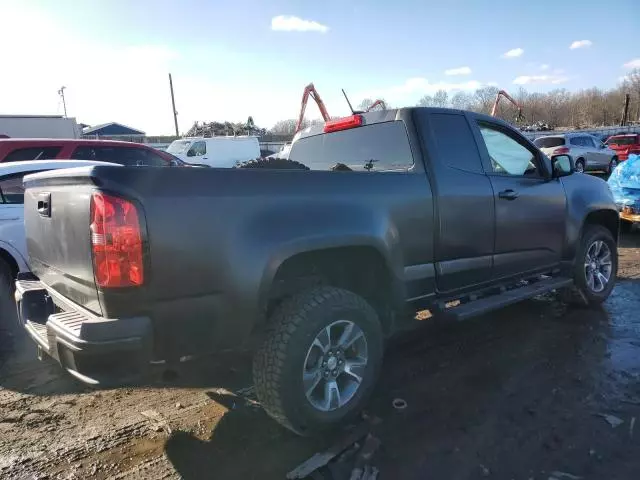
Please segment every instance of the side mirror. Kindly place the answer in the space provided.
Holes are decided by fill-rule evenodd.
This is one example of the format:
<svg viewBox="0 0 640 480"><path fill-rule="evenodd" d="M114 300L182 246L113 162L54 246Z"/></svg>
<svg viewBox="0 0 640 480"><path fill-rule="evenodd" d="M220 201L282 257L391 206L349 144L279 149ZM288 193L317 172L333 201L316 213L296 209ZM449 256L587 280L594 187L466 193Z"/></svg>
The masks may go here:
<svg viewBox="0 0 640 480"><path fill-rule="evenodd" d="M563 154L555 155L551 157L552 168L553 172L553 178L557 178L564 177L570 175L575 172L575 165L571 156Z"/></svg>

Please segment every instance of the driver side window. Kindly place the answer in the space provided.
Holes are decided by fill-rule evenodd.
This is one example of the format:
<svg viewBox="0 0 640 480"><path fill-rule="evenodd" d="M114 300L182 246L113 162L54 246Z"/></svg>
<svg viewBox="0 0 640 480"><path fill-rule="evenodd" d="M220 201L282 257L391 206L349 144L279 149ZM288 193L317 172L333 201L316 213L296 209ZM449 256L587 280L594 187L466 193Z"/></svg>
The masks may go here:
<svg viewBox="0 0 640 480"><path fill-rule="evenodd" d="M541 175L536 164L536 157L534 152L521 144L505 133L488 125L480 124L480 131L489 154L493 173L503 175L540 177Z"/></svg>
<svg viewBox="0 0 640 480"><path fill-rule="evenodd" d="M197 141L199 142L196 142L192 145L187 153L188 158L189 157L198 156L202 156L207 153L206 152L206 143L202 141Z"/></svg>

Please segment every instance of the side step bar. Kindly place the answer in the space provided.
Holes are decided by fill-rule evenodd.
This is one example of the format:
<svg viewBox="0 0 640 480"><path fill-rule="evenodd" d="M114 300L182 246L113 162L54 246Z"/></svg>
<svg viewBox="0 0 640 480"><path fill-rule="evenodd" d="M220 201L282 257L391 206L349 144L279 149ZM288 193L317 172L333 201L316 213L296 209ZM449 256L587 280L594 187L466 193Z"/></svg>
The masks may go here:
<svg viewBox="0 0 640 480"><path fill-rule="evenodd" d="M440 314L452 320L463 320L489 312L536 296L549 291L572 285L574 281L570 278L564 277L552 277L537 281L524 286L504 291L500 293L488 296L459 305L441 310Z"/></svg>

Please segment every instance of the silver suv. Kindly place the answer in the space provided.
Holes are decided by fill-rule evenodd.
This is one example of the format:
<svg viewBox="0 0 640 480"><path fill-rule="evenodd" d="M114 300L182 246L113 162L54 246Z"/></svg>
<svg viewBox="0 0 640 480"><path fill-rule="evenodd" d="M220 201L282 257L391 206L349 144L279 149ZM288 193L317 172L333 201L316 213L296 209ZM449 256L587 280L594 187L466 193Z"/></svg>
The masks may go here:
<svg viewBox="0 0 640 480"><path fill-rule="evenodd" d="M578 133L568 133L566 134L538 137L533 142L540 150L548 156L562 154L567 154L571 156L575 163L576 171L583 173L589 170L601 170L610 173L614 170L618 163L618 158L615 151L609 148L594 136L588 134Z"/></svg>

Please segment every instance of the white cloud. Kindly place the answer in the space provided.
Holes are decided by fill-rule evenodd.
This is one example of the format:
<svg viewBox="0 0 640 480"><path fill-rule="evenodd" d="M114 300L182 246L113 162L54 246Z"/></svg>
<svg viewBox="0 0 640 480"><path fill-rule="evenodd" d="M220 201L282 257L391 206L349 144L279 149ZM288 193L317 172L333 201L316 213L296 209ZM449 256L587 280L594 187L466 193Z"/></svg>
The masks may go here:
<svg viewBox="0 0 640 480"><path fill-rule="evenodd" d="M559 84L568 81L568 77L564 76L556 75L524 75L516 77L513 81L513 84L519 85L536 84Z"/></svg>
<svg viewBox="0 0 640 480"><path fill-rule="evenodd" d="M275 31L299 31L303 32L310 31L325 33L329 30L329 27L320 23L315 21L302 19L296 16L284 15L278 15L280 16L273 17L271 21L271 29Z"/></svg>
<svg viewBox="0 0 640 480"><path fill-rule="evenodd" d="M580 40L572 42L569 48L572 49L576 49L588 47L592 45L592 42L589 40Z"/></svg>
<svg viewBox="0 0 640 480"><path fill-rule="evenodd" d="M631 69L640 68L640 58L635 59L631 60L623 65L624 68Z"/></svg>
<svg viewBox="0 0 640 480"><path fill-rule="evenodd" d="M504 58L514 58L519 57L523 55L524 51L522 48L515 48L506 52L501 56Z"/></svg>
<svg viewBox="0 0 640 480"><path fill-rule="evenodd" d="M464 67L459 67L446 70L444 71L445 75L449 76L464 75L468 75L472 73L472 72L471 68L467 66L462 66Z"/></svg>
<svg viewBox="0 0 640 480"><path fill-rule="evenodd" d="M540 69L544 71L545 70L547 70L551 67L547 64L542 64L541 66L540 64Z"/></svg>

